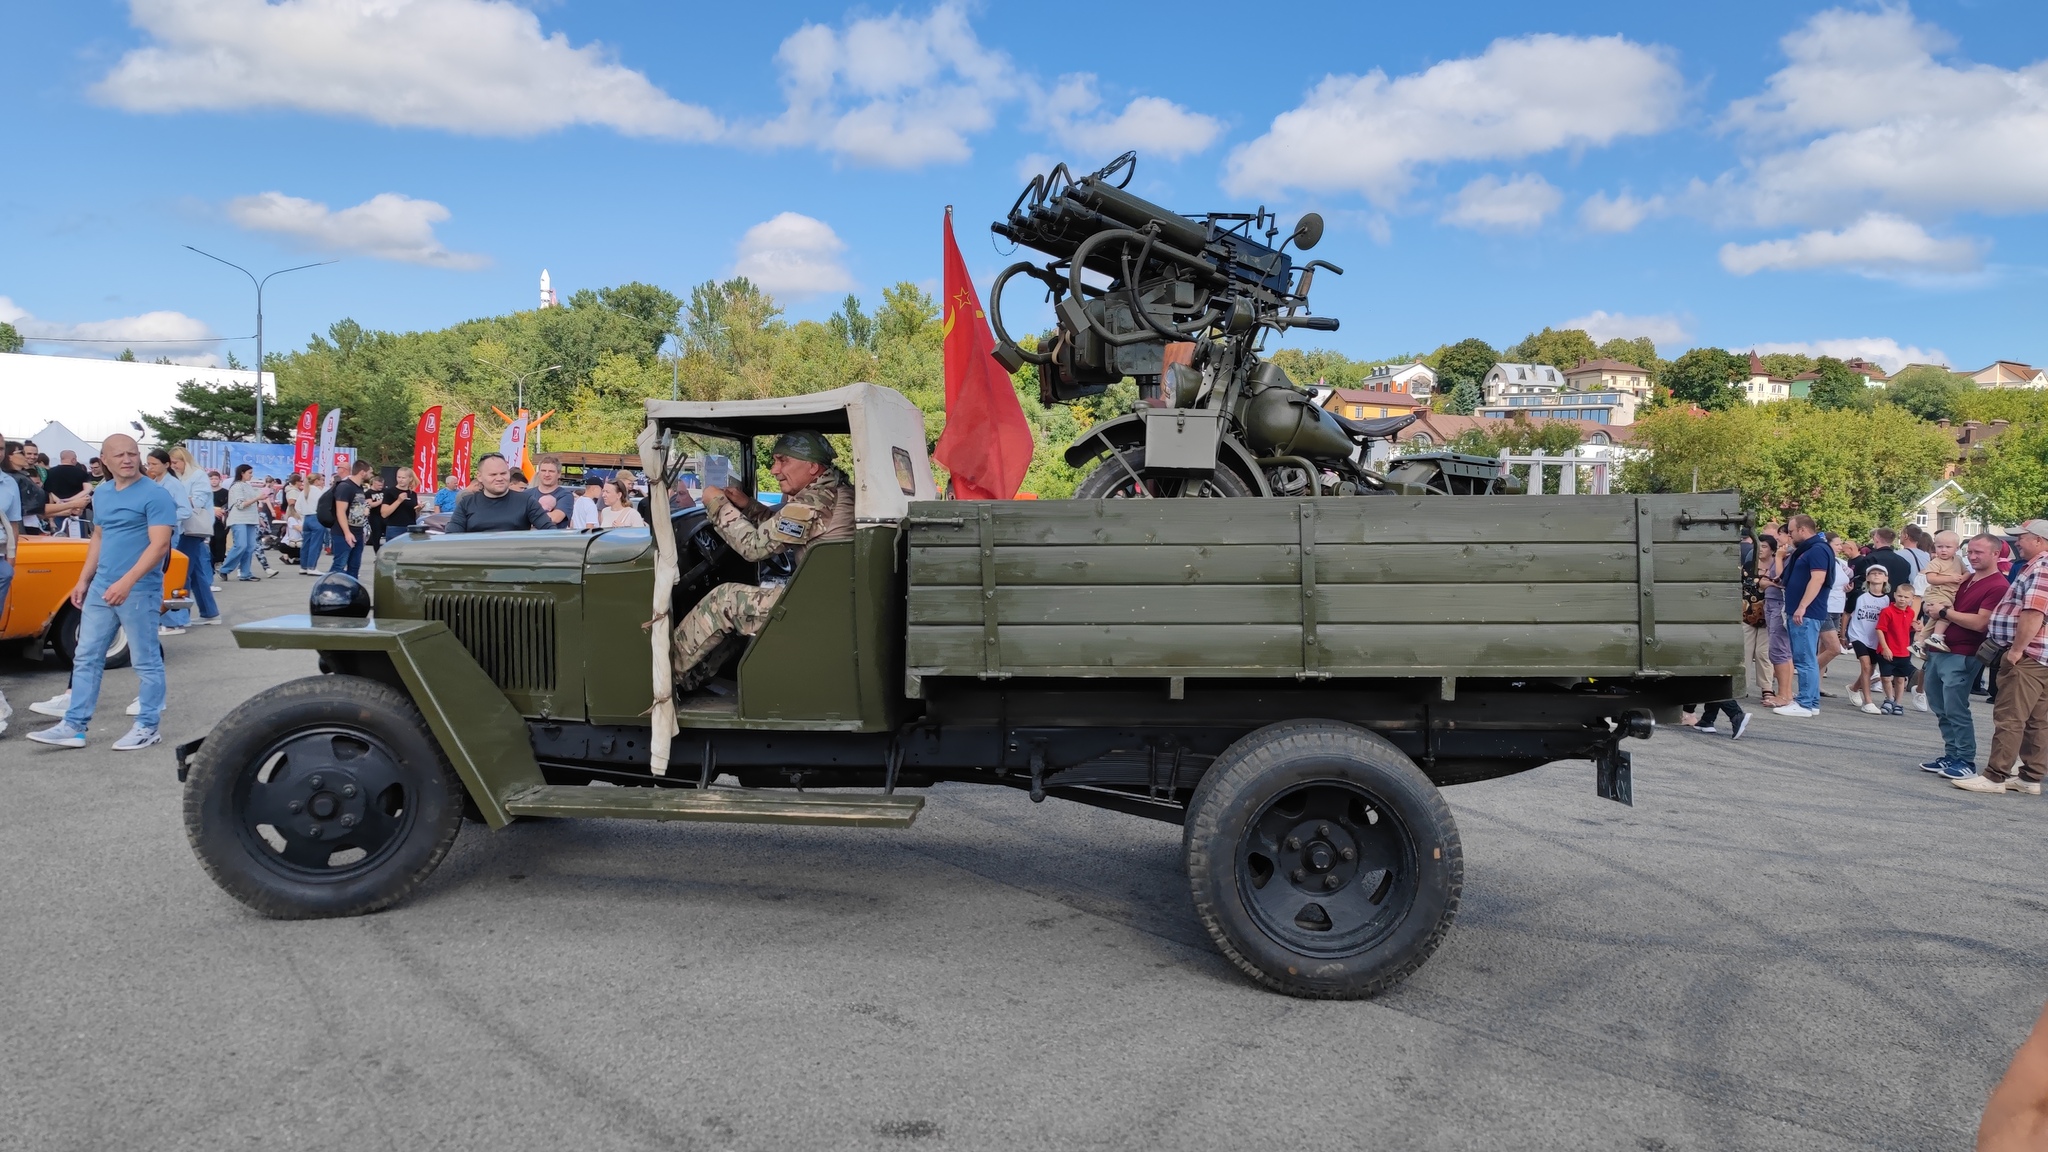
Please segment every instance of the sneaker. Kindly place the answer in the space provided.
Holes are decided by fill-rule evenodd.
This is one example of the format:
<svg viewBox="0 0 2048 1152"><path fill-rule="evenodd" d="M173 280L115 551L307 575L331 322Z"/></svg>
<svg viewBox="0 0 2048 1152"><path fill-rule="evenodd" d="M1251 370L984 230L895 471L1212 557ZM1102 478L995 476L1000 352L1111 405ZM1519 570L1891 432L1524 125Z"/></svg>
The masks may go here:
<svg viewBox="0 0 2048 1152"><path fill-rule="evenodd" d="M1799 718L1810 718L1819 715L1818 709L1808 709L1794 702L1771 709L1774 713L1783 716Z"/></svg>
<svg viewBox="0 0 2048 1152"><path fill-rule="evenodd" d="M1860 709L1863 713L1876 715L1881 714L1885 714L1883 709L1878 705L1867 700L1865 700L1861 705Z"/></svg>
<svg viewBox="0 0 2048 1152"><path fill-rule="evenodd" d="M1847 694L1852 706L1863 707L1867 702L1865 695L1860 690L1852 688Z"/></svg>
<svg viewBox="0 0 2048 1152"><path fill-rule="evenodd" d="M188 629L182 626L160 625L158 632L160 637L183 635L187 633Z"/></svg>
<svg viewBox="0 0 2048 1152"><path fill-rule="evenodd" d="M138 723L112 745L112 750L136 750L156 744L162 740L157 729L144 727Z"/></svg>
<svg viewBox="0 0 2048 1152"><path fill-rule="evenodd" d="M217 625L221 623L221 617L218 615L210 617L201 617L197 619L194 626L204 626Z"/></svg>
<svg viewBox="0 0 2048 1152"><path fill-rule="evenodd" d="M61 718L67 713L71 702L71 694L68 689L62 693L47 700L34 702L29 705L31 711L39 714Z"/></svg>
<svg viewBox="0 0 2048 1152"><path fill-rule="evenodd" d="M1949 648L1945 636L1930 634L1923 642L1926 649L1941 652L1948 652Z"/></svg>
<svg viewBox="0 0 2048 1152"><path fill-rule="evenodd" d="M317 571L309 569L301 569L300 575L310 577L320 575Z"/></svg>
<svg viewBox="0 0 2048 1152"><path fill-rule="evenodd" d="M1711 735L1719 734L1716 726L1709 724L1703 725L1694 725L1689 729L1695 733Z"/></svg>
<svg viewBox="0 0 2048 1152"><path fill-rule="evenodd" d="M1921 763L1918 767L1923 771L1934 773L1941 772L1946 766L1952 762L1948 757L1943 756L1933 760Z"/></svg>
<svg viewBox="0 0 2048 1152"><path fill-rule="evenodd" d="M132 717L140 715L141 705L139 697L130 702L125 710L125 714ZM160 708L160 712L168 711L168 701Z"/></svg>
<svg viewBox="0 0 2048 1152"><path fill-rule="evenodd" d="M263 571L263 578L267 579L277 576L277 570L266 566Z"/></svg>
<svg viewBox="0 0 2048 1152"><path fill-rule="evenodd" d="M1924 691L1917 691L1912 694L1914 709L1921 712L1931 712L1931 707Z"/></svg>
<svg viewBox="0 0 2048 1152"><path fill-rule="evenodd" d="M2007 782L2009 791L2021 794L2038 796L2042 794L2042 784L2038 782L2028 782L2015 778ZM0 730L4 730L4 726L0 726Z"/></svg>
<svg viewBox="0 0 2048 1152"><path fill-rule="evenodd" d="M236 582L258 582L258 578L245 576L243 577L238 577Z"/></svg>
<svg viewBox="0 0 2048 1152"><path fill-rule="evenodd" d="M211 591L216 592L221 592L225 590L222 585L218 583L211 584Z"/></svg>
<svg viewBox="0 0 2048 1152"><path fill-rule="evenodd" d="M48 728L28 733L27 738L36 742L59 747L72 748L83 748L86 744L85 735L62 721Z"/></svg>
<svg viewBox="0 0 2048 1152"><path fill-rule="evenodd" d="M1740 739L1746 731L1751 719L1750 713L1743 713L1735 718L1732 723L1730 734L1731 739Z"/></svg>
<svg viewBox="0 0 2048 1152"><path fill-rule="evenodd" d="M1941 776L1952 781L1968 778L1975 777L1977 773L1972 763L1958 760L1951 760L1939 770Z"/></svg>
<svg viewBox="0 0 2048 1152"><path fill-rule="evenodd" d="M1953 786L1968 791L1991 794L2001 794L2008 791L2011 781L1993 781L1981 775L1974 774L1950 781Z"/></svg>

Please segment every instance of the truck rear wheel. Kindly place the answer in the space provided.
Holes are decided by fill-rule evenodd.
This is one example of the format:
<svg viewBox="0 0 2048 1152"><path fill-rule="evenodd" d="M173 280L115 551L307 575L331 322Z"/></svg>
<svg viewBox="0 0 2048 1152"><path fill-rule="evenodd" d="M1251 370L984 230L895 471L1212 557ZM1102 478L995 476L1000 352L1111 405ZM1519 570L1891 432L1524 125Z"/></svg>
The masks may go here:
<svg viewBox="0 0 2048 1152"><path fill-rule="evenodd" d="M188 838L202 866L225 891L263 915L288 919L354 915L377 911L405 897L430 874L449 850L461 826L466 795L418 711L403 693L375 681L343 674L293 680L242 705L218 723L193 759L184 808Z"/></svg>
<svg viewBox="0 0 2048 1152"><path fill-rule="evenodd" d="M1434 784L1395 746L1362 728L1332 721L1295 721L1269 726L1240 739L1214 763L1191 798L1184 833L1186 865L1197 915L1222 953L1255 980L1282 993L1309 998L1348 999L1372 996L1408 976L1434 953L1455 917L1462 886L1462 852L1454 819Z"/></svg>

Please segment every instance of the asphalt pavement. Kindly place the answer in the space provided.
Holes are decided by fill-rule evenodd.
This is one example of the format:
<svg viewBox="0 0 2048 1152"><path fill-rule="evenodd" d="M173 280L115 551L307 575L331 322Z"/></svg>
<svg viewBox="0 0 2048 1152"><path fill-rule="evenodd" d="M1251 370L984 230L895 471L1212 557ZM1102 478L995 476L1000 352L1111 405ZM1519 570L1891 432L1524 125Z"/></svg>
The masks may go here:
<svg viewBox="0 0 2048 1152"><path fill-rule="evenodd" d="M1255 988L1218 957L1191 915L1175 827L1002 790L941 786L909 831L556 822L465 829L440 871L406 904L366 919L264 921L217 890L191 859L169 750L266 686L315 671L309 654L238 651L225 627L168 639L171 685L163 748L113 753L135 676L113 672L85 751L29 744L27 703L63 689L62 667L0 659L0 686L17 709L0 754L0 1142L4 1149L967 1149L1947 1149L1967 1147L1985 1096L2042 1005L2048 899L2040 868L2042 799L1966 795L1916 769L1939 750L1931 716L1868 717L1832 700L1814 721L1760 715L1743 741L1668 730L1635 745L1635 807L1595 799L1591 764L1574 762L1449 791L1468 866L1462 910L1441 952L1400 988L1367 1003L1298 1002ZM222 593L231 622L300 609L310 581L288 574Z"/></svg>

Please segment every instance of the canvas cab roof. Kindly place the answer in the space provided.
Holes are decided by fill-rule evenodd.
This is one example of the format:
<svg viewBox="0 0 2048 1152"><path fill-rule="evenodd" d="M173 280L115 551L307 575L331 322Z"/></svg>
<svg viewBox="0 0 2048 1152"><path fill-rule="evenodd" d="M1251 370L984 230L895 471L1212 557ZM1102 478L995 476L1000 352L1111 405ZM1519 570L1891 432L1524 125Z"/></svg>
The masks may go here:
<svg viewBox="0 0 2048 1152"><path fill-rule="evenodd" d="M775 436L787 431L806 430L847 435L851 441L853 460L838 462L856 484L856 519L862 523L894 523L907 515L909 501L937 499L927 448L923 412L894 389L869 383L855 383L831 390L795 396L725 401L645 400L647 423L641 435L641 460L655 460L665 431L685 431L744 440Z"/></svg>

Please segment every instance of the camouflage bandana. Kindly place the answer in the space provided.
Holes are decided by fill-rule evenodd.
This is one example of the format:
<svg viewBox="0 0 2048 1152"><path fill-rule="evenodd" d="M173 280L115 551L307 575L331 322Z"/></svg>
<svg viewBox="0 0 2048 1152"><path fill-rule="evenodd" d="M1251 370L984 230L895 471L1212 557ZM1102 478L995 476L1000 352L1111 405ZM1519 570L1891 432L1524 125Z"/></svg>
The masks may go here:
<svg viewBox="0 0 2048 1152"><path fill-rule="evenodd" d="M771 456L783 456L824 466L832 464L836 458L836 452L823 435L810 431L788 432L777 438L771 449Z"/></svg>

